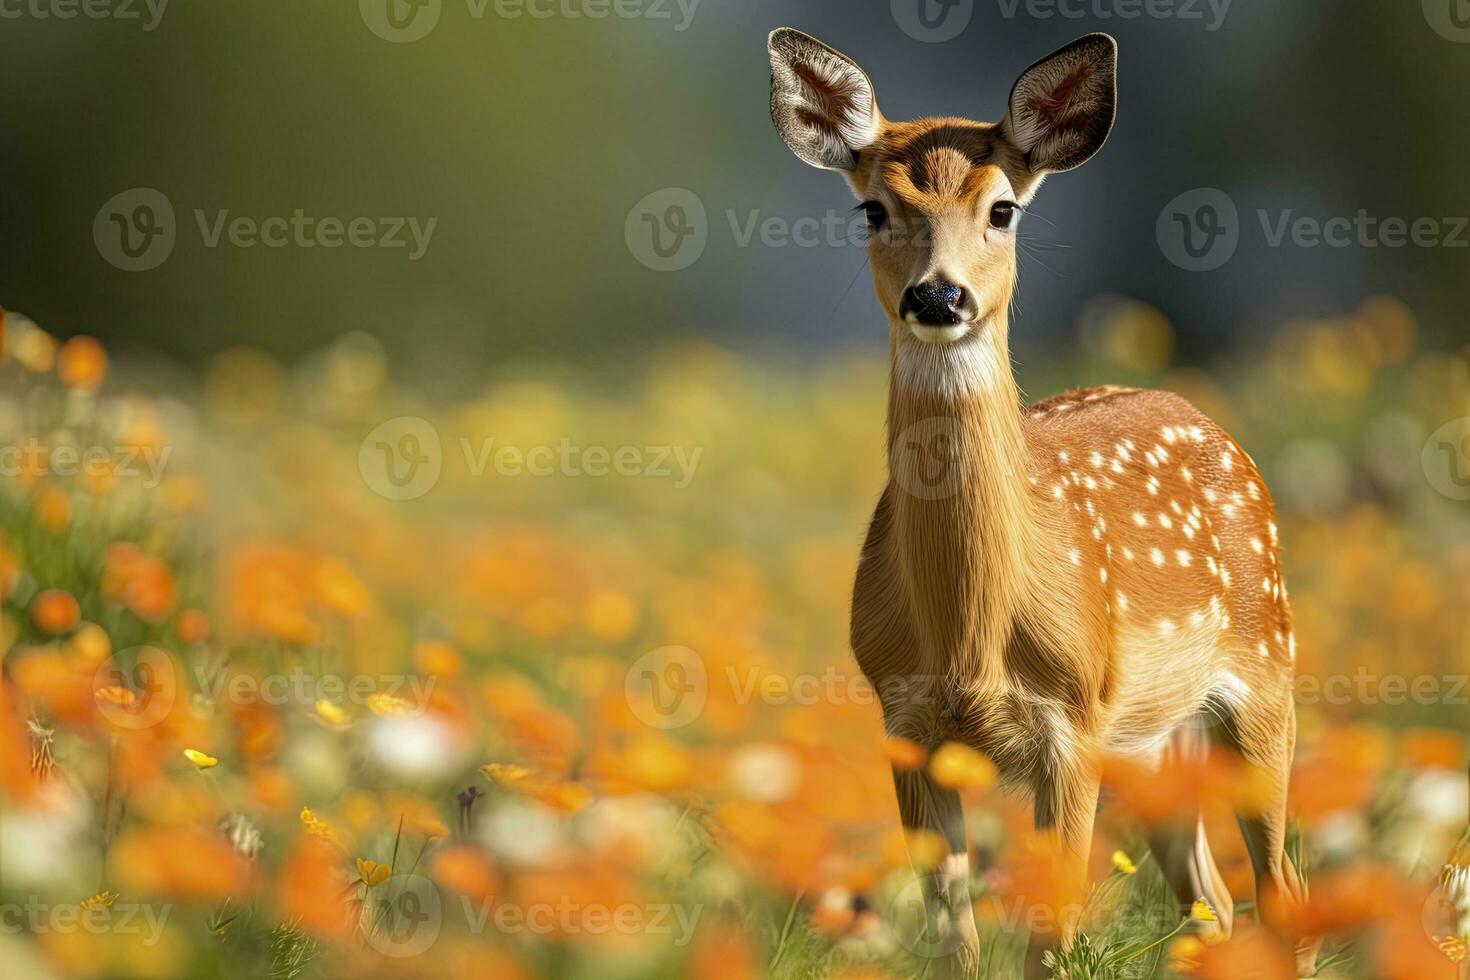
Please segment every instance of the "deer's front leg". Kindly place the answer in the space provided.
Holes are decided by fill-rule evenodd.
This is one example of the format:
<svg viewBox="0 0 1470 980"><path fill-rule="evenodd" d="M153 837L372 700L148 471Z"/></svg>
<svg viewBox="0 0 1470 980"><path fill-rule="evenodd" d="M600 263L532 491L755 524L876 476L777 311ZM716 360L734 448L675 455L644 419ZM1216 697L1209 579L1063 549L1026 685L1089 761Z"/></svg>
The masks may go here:
<svg viewBox="0 0 1470 980"><path fill-rule="evenodd" d="M927 935L915 947L916 952L934 959L939 977L973 978L978 965L979 940L969 889L970 873L967 838L961 801L958 792L938 786L924 770L895 770L894 781L903 825L906 832L925 831L938 834L945 842L945 854L936 867L930 868L915 865L915 873L921 876Z"/></svg>
<svg viewBox="0 0 1470 980"><path fill-rule="evenodd" d="M1036 907L1034 920L1039 928L1033 930L1028 943L1024 977L1029 978L1050 978L1051 972L1043 963L1047 950L1070 948L1080 923L1088 895L1087 871L1101 777L1091 764L1078 763L1054 768L1044 773L1035 790L1035 823L1038 830L1055 834L1052 875L1054 887L1043 906Z"/></svg>

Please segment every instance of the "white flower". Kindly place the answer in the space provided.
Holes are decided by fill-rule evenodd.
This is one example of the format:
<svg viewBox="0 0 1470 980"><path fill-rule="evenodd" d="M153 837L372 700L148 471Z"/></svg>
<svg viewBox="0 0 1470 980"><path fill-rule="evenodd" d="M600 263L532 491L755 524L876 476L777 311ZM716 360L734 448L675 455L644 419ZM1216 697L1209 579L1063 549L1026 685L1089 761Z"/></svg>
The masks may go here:
<svg viewBox="0 0 1470 980"><path fill-rule="evenodd" d="M737 791L750 800L763 803L776 803L788 799L799 784L800 766L793 753L783 747L774 745L756 745L743 748L736 753L730 763L731 777Z"/></svg>
<svg viewBox="0 0 1470 980"><path fill-rule="evenodd" d="M385 769L396 776L410 778L425 778L446 777L460 765L460 753L454 731L448 723L432 713L419 715L398 715L374 719L368 728L367 745L369 753Z"/></svg>

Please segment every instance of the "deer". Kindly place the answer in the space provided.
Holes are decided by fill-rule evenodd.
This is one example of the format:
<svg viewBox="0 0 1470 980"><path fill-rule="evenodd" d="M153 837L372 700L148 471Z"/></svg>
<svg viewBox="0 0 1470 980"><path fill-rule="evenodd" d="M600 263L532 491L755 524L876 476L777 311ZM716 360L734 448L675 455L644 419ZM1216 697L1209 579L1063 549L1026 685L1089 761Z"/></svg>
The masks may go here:
<svg viewBox="0 0 1470 980"><path fill-rule="evenodd" d="M851 602L850 642L857 664L878 695L885 733L931 749L955 740L988 756L1005 784L1030 796L1036 829L1056 843L1064 875L1084 884L1105 758L1116 756L1155 766L1225 746L1248 764L1260 790L1235 810L1254 874L1257 908L1291 909L1305 900L1305 888L1286 850L1288 777L1295 745L1294 670L1296 646L1272 498L1254 462L1230 435L1176 393L1116 386L1076 389L1027 406L1013 374L1008 316L1017 282L1017 228L1047 175L1074 170L1099 152L1115 120L1117 43L1105 33L1084 35L1022 71L996 124L946 116L894 122L880 112L870 78L852 59L801 31L782 27L769 36L772 120L788 148L808 165L840 173L866 213L872 285L887 320L890 364L886 414L888 474L860 553ZM925 918L944 975L974 976L981 946L969 890L969 849L962 798L923 769L894 767L893 779L903 827L944 841L944 860L920 868ZM1184 914L1200 898L1216 912L1216 921L1196 924L1208 940L1228 938L1235 909L1196 811L1149 833L1150 847ZM1025 976L1048 976L1047 950L1071 948L1081 914L1075 906L1029 936ZM1303 976L1315 970L1317 942L1302 938L1294 954Z"/></svg>

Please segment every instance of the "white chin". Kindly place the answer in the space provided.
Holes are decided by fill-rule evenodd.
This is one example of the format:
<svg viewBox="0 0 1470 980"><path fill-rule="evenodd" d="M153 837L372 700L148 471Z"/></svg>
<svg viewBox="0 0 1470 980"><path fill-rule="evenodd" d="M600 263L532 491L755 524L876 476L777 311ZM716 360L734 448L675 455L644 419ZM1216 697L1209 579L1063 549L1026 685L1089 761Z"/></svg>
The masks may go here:
<svg viewBox="0 0 1470 980"><path fill-rule="evenodd" d="M971 325L967 323L941 326L933 326L916 323L908 323L909 328L913 336L920 341L928 344L943 345L955 342L964 337L971 330Z"/></svg>

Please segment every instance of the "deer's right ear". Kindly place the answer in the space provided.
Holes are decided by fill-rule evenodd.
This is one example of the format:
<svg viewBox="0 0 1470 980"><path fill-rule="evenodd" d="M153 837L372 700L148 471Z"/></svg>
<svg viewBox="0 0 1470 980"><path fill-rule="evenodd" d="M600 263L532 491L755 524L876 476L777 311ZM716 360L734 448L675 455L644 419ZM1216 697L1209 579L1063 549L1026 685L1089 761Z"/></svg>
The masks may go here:
<svg viewBox="0 0 1470 980"><path fill-rule="evenodd" d="M771 33L768 45L772 69L771 114L778 132L796 156L814 167L844 171L854 170L859 153L877 140L882 122L871 83L864 72L850 59L810 36L790 28L781 28Z"/></svg>

